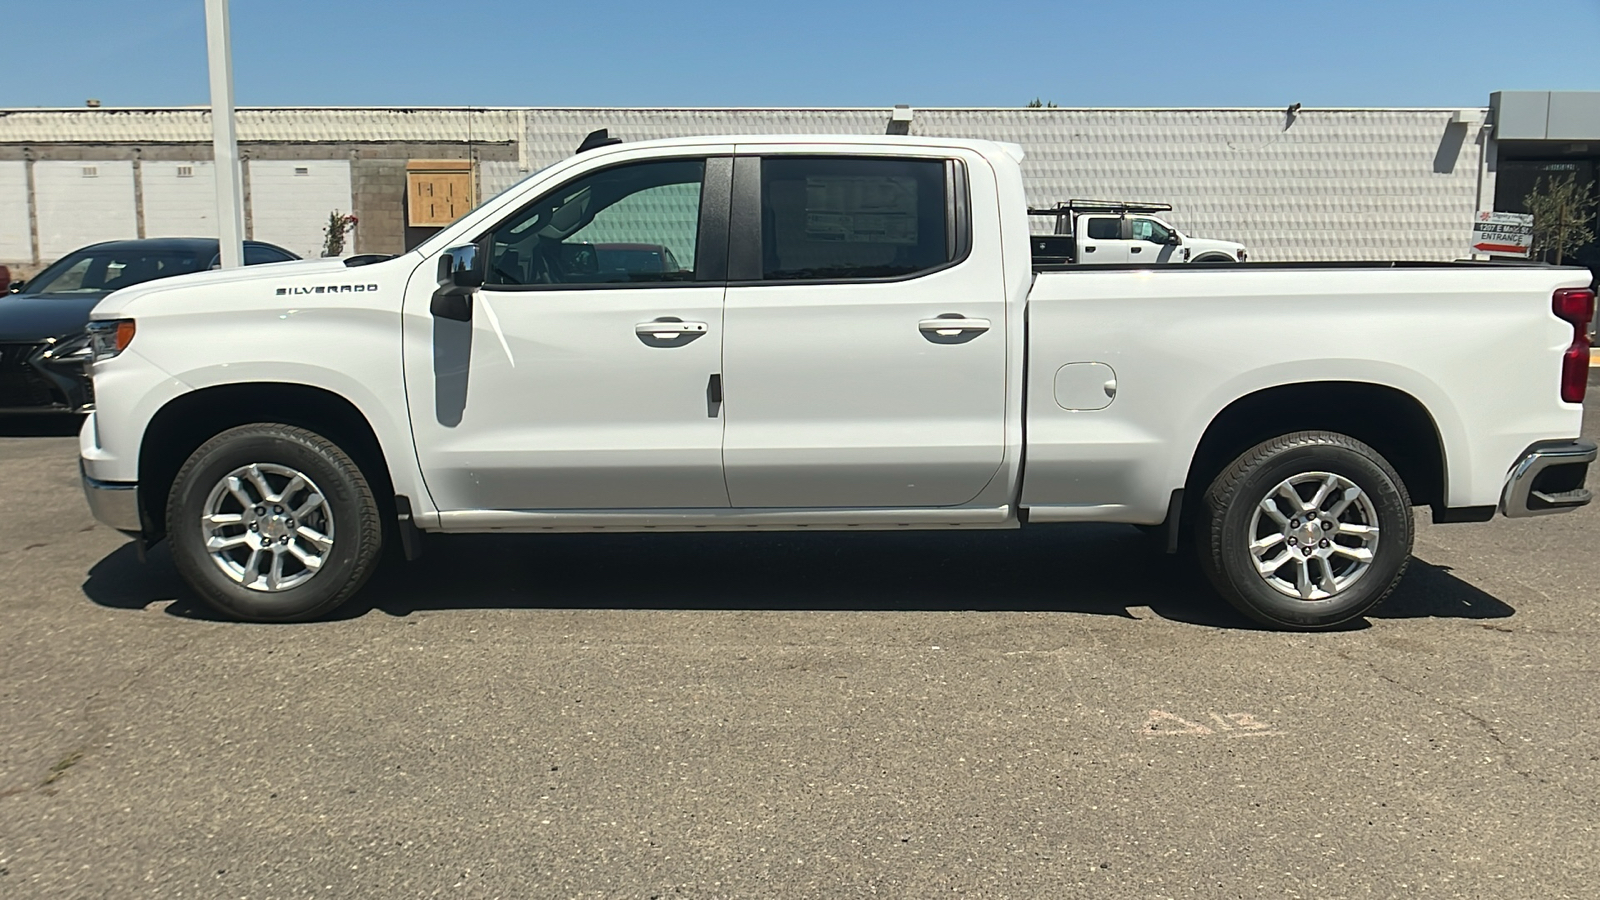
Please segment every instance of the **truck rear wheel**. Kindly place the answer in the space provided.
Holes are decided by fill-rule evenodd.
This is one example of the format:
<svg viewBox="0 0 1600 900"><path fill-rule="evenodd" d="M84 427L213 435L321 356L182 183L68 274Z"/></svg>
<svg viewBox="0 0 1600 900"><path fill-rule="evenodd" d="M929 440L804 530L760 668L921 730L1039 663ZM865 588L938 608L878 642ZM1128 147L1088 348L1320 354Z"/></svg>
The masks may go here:
<svg viewBox="0 0 1600 900"><path fill-rule="evenodd" d="M378 563L382 541L382 521L371 488L357 465L333 443L306 429L279 424L252 424L229 429L207 441L190 456L177 474L167 500L167 528L173 559L181 575L206 603L230 618L263 622L291 622L315 618L343 604L363 585Z"/></svg>
<svg viewBox="0 0 1600 900"><path fill-rule="evenodd" d="M1414 530L1410 501L1405 486L1391 465L1374 449L1348 436L1326 432L1300 432L1272 439L1245 452L1215 478L1207 492L1200 552L1201 564L1212 584L1236 608L1258 622L1295 631L1333 628L1369 613L1397 584L1410 557Z"/></svg>

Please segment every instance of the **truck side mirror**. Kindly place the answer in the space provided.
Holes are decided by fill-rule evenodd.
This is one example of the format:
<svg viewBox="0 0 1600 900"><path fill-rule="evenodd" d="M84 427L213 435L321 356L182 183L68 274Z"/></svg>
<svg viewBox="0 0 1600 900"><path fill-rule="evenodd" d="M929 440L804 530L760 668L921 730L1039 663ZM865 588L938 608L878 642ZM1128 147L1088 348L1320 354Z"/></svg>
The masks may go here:
<svg viewBox="0 0 1600 900"><path fill-rule="evenodd" d="M1175 231L1170 231L1166 240L1166 244L1174 246L1180 246L1183 242L1182 236Z"/></svg>
<svg viewBox="0 0 1600 900"><path fill-rule="evenodd" d="M478 245L467 244L451 248L439 257L437 281L438 287L430 301L430 312L437 317L459 321L470 321L472 317L472 295L485 282L485 256Z"/></svg>
<svg viewBox="0 0 1600 900"><path fill-rule="evenodd" d="M13 294L18 293L24 288L24 281L12 281L7 288L7 293L11 293Z"/></svg>

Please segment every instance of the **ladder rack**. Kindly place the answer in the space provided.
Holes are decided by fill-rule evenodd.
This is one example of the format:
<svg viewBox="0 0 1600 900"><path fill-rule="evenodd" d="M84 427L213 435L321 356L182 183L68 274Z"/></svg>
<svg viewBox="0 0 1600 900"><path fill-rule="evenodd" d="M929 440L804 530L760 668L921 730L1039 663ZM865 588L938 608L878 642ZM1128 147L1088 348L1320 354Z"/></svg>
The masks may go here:
<svg viewBox="0 0 1600 900"><path fill-rule="evenodd" d="M1087 213L1106 213L1124 215L1131 213L1150 213L1172 211L1171 204L1115 200L1072 199L1064 202L1059 202L1054 207L1038 209L1031 208L1026 211L1031 216L1047 216L1056 218L1055 234L1071 234L1071 220L1077 215Z"/></svg>

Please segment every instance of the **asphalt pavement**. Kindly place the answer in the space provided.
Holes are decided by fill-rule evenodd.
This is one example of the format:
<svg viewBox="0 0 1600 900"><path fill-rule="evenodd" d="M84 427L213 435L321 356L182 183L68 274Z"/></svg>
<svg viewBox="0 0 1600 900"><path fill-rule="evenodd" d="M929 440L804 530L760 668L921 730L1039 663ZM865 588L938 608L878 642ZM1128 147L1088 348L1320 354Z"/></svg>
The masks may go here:
<svg viewBox="0 0 1600 900"><path fill-rule="evenodd" d="M1600 509L1534 520L1422 527L1404 584L1371 620L1339 633L1295 636L1256 629L1212 597L1193 572L1129 527L1034 528L1022 532L430 537L422 562L392 565L331 621L287 627L218 622L188 596L160 547L142 565L125 538L92 522L78 488L71 423L0 421L0 572L0 898L373 898L924 898L1593 897L1600 893L1600 747L1594 642L1600 635Z"/></svg>

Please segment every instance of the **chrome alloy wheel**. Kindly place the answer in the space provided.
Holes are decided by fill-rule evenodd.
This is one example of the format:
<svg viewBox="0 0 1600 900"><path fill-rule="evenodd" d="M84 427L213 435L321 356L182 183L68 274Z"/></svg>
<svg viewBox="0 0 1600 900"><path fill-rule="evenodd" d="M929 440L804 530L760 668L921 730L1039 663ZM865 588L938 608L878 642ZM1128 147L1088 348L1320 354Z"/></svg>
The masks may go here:
<svg viewBox="0 0 1600 900"><path fill-rule="evenodd" d="M265 592L285 591L307 582L324 566L334 542L333 513L322 491L308 476L290 467L259 462L233 470L214 487L207 498L201 523L209 556L230 579L249 588Z"/></svg>
<svg viewBox="0 0 1600 900"><path fill-rule="evenodd" d="M1334 473L1313 472L1294 475L1278 484L1260 503L1251 519L1251 550L1258 574L1276 591L1301 600L1329 599L1352 586L1370 567L1379 543L1378 515L1373 501L1353 481Z"/></svg>

